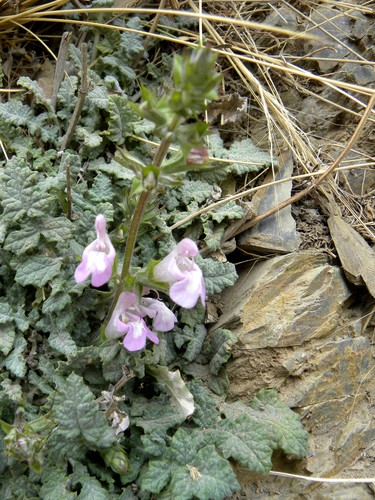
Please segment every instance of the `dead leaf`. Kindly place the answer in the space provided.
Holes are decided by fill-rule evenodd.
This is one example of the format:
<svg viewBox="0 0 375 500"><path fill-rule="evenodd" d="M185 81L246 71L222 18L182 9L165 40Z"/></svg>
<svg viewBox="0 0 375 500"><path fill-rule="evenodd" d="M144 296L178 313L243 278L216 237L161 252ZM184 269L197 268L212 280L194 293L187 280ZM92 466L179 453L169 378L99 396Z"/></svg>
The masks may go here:
<svg viewBox="0 0 375 500"><path fill-rule="evenodd" d="M215 102L210 105L208 111L208 120L212 121L221 115L221 123L225 124L229 122L234 122L241 118L242 114L246 111L247 105L247 98L242 97L237 93L225 95L219 102Z"/></svg>

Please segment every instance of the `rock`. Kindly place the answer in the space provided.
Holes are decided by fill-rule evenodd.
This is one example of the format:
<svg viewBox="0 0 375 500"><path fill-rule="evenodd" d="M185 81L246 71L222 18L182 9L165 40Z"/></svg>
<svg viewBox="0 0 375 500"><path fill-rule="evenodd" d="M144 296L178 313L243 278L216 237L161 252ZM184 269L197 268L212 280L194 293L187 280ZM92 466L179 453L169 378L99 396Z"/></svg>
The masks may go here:
<svg viewBox="0 0 375 500"><path fill-rule="evenodd" d="M222 299L225 304L223 314L214 328L226 327L232 330L238 337L238 345L240 349L257 349L269 347L283 347L300 345L309 340L327 336L338 324L343 304L349 297L350 293L339 268L329 265L325 256L318 252L303 251L261 262L252 267L246 268L240 273L240 277L235 286L224 292Z"/></svg>
<svg viewBox="0 0 375 500"><path fill-rule="evenodd" d="M287 405L297 410L306 430L310 432L309 456L292 471L298 474L334 477L352 465L365 450L369 450L375 438L369 401L374 399L372 377L373 362L370 339L361 335L364 318L354 329L352 311L347 307L350 293L343 274L338 267L330 265L327 258L319 252L303 251L297 253L273 258L242 270L239 281L221 297L226 307L215 328L223 325L238 335L238 342L233 348L233 358L228 364L228 374L230 381L228 399L249 402L259 388L276 388ZM314 487L307 483L297 483L292 491L318 500L319 496L311 496ZM284 482L278 480L278 484L291 488ZM276 465L276 470L283 470L283 465Z"/></svg>
<svg viewBox="0 0 375 500"><path fill-rule="evenodd" d="M340 15L339 11L333 8L322 6L313 11L311 17L311 22L308 24L309 34L317 36L317 40L305 40L305 49L307 52L314 51L318 51L319 60L317 63L320 70L324 73L334 70L338 64L337 59L344 59L349 53L348 47L354 48L349 39L350 27L350 21L349 16Z"/></svg>
<svg viewBox="0 0 375 500"><path fill-rule="evenodd" d="M238 239L238 247L247 251L254 251L260 253L285 253L294 251L298 249L300 242L296 229L296 224L291 212L291 206L289 205L273 215L269 216L252 228L244 232ZM252 203L256 209L258 216L264 213L291 197L292 181L288 181L280 184L259 190L252 198ZM288 155L287 160L280 163L279 169L276 173L270 172L264 180L264 185L273 181L291 177L293 172L293 166L292 157Z"/></svg>

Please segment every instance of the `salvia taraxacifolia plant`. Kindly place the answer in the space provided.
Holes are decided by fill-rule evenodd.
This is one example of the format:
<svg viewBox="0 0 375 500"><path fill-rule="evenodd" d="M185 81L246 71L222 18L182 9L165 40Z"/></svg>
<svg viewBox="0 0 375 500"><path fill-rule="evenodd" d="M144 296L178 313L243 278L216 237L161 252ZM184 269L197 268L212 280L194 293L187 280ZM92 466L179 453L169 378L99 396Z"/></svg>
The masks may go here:
<svg viewBox="0 0 375 500"><path fill-rule="evenodd" d="M205 140L209 127L199 119L208 102L216 98L220 78L215 69L215 57L207 48L173 57L173 88L160 97L152 90L154 73L161 79L160 68L149 67L149 86L142 85L140 105L133 102L123 89L135 90L136 75L131 66L146 56L141 37L133 33L112 32L106 39L96 38L95 61L87 75L91 84L69 145L62 149L78 100L82 54L71 44L69 55L78 72L64 79L56 96L51 100L37 82L22 77L18 84L29 92L28 101L18 98L0 105L0 133L8 153L0 172L1 231L0 312L1 342L0 404L2 437L0 462L1 498L124 498L223 499L239 488L233 464L264 474L271 470L273 450L282 449L289 458L301 458L306 451L306 435L296 414L280 401L275 390L261 390L249 405L224 403L228 380L224 366L236 341L230 330L220 329L209 335L204 322L205 300L236 281L234 265L199 256L202 241L211 251L217 250L227 222L242 216L241 206L231 202L172 233L169 227L199 208L226 176L248 173L241 164L212 169ZM227 158L239 150L259 165L270 160L247 140L236 142L227 150L218 136L210 136L210 155ZM136 17L123 24L135 30L142 23ZM166 76L172 63L163 58Z"/></svg>

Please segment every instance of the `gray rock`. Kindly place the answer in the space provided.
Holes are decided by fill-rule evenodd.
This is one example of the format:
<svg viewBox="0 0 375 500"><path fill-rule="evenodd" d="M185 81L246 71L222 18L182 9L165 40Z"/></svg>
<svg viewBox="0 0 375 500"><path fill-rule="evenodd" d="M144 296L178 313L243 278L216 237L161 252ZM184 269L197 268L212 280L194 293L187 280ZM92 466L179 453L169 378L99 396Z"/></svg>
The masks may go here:
<svg viewBox="0 0 375 500"><path fill-rule="evenodd" d="M291 213L291 204L273 215L269 216L252 228L244 232L238 239L238 247L247 251L255 251L261 253L286 253L294 251L298 249L300 242L296 229L296 223ZM251 201L256 208L258 216L275 207L282 202L290 198L292 186L292 181L285 182L258 191ZM284 163L280 163L279 170L273 174L272 172L266 176L264 183L269 183L273 181L291 177L293 172L293 164L291 156Z"/></svg>

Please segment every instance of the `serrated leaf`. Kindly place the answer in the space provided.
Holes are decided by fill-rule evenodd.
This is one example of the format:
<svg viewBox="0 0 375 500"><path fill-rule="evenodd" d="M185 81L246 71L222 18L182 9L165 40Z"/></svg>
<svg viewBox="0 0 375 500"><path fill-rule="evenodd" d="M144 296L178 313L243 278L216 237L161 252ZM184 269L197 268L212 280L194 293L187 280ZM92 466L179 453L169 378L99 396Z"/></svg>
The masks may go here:
<svg viewBox="0 0 375 500"><path fill-rule="evenodd" d="M71 482L74 487L78 484L82 487L79 495L79 499L84 500L108 500L108 492L103 488L98 480L94 477L89 474L87 468L78 462L73 462L73 466L74 472L71 476Z"/></svg>
<svg viewBox="0 0 375 500"><path fill-rule="evenodd" d="M93 203L108 202L112 200L114 196L111 179L99 171L94 180L92 187L89 192L89 196Z"/></svg>
<svg viewBox="0 0 375 500"><path fill-rule="evenodd" d="M91 149L94 148L98 147L102 143L103 139L99 132L94 132L89 130L84 127L77 127L76 131L76 135L79 140L83 141L83 145Z"/></svg>
<svg viewBox="0 0 375 500"><path fill-rule="evenodd" d="M43 476L43 480L42 485L40 491L40 498L43 500L72 500L77 498L75 493L69 492L70 486L70 477L66 474L65 470L61 470L55 467L51 467L46 471L44 471Z"/></svg>
<svg viewBox="0 0 375 500"><path fill-rule="evenodd" d="M228 461L221 457L217 452L214 446L207 446L198 451L194 459L184 467L179 467L173 474L171 481L172 498L175 500L188 500L192 498L196 498L200 500L221 500L230 495L240 487L232 468Z"/></svg>
<svg viewBox="0 0 375 500"><path fill-rule="evenodd" d="M40 238L40 231L35 227L25 227L24 229L12 231L7 237L4 243L4 249L18 255L21 255L32 249L36 248L38 246Z"/></svg>
<svg viewBox="0 0 375 500"><path fill-rule="evenodd" d="M192 393L194 398L195 408L192 418L195 424L202 428L207 428L213 426L217 423L220 418L219 413L216 407L216 403L212 395L203 385L199 380L194 380L188 383L188 387Z"/></svg>
<svg viewBox="0 0 375 500"><path fill-rule="evenodd" d="M209 212L211 216L212 220L217 221L215 222L221 223L225 219L232 220L236 219L240 219L243 215L243 211L242 207L235 202L231 201L227 203L220 206L216 209Z"/></svg>
<svg viewBox="0 0 375 500"><path fill-rule="evenodd" d="M162 404L157 401L150 401L143 398L138 398L133 404L130 413L131 422L135 425L142 428L145 432L149 433L153 431L166 431L168 428L173 427L186 419L180 416L175 408L168 404Z"/></svg>
<svg viewBox="0 0 375 500"><path fill-rule="evenodd" d="M0 180L1 186L0 195L0 199L3 210L2 218L13 225L25 216L32 218L40 215L44 217L50 204L53 200L50 194L41 189L40 180L44 177L40 173L31 171L27 165L20 164L10 161L5 169L0 170Z"/></svg>
<svg viewBox="0 0 375 500"><path fill-rule="evenodd" d="M6 123L17 126L27 125L31 121L33 120L33 113L30 107L21 103L22 102L12 99L7 102L0 104L0 118Z"/></svg>
<svg viewBox="0 0 375 500"><path fill-rule="evenodd" d="M10 305L5 298L0 298L0 324L10 322L14 322L19 330L24 333L28 328L29 326L29 322L26 317L25 312L22 306L20 304L15 310L15 307Z"/></svg>
<svg viewBox="0 0 375 500"><path fill-rule="evenodd" d="M193 328L195 325L203 323L205 314L205 309L199 301L194 308L190 309L181 309L180 316L180 321L185 324Z"/></svg>
<svg viewBox="0 0 375 500"><path fill-rule="evenodd" d="M44 91L37 81L33 80L25 76L23 76L18 79L17 84L22 87L28 90L34 97L36 104L42 104L48 111L53 112L53 108L52 107L49 99L45 95Z"/></svg>
<svg viewBox="0 0 375 500"><path fill-rule="evenodd" d="M129 181L133 180L135 174L128 168L121 164L115 160L111 160L109 164L103 158L99 158L91 163L90 161L89 170L97 172L99 171L112 176L116 179L119 179Z"/></svg>
<svg viewBox="0 0 375 500"><path fill-rule="evenodd" d="M204 241L211 252L214 252L220 248L222 239L225 232L226 227L224 224L216 225L210 220L207 220L202 224L205 235Z"/></svg>
<svg viewBox="0 0 375 500"><path fill-rule="evenodd" d="M234 264L229 262L221 263L209 258L203 259L199 256L197 256L196 261L199 266L202 270L206 286L206 291L208 296L219 293L228 287L233 285L236 281L238 277Z"/></svg>
<svg viewBox="0 0 375 500"><path fill-rule="evenodd" d="M229 417L219 423L212 436L225 457L231 457L245 467L252 471L266 474L271 470L272 464L271 460L273 451L281 448L285 453L293 458L302 458L307 452L307 434L303 429L299 416L283 403L275 390L260 390L250 406L239 403L221 405L221 412Z"/></svg>
<svg viewBox="0 0 375 500"><path fill-rule="evenodd" d="M63 260L55 258L39 255L35 255L25 260L24 262L17 266L17 269L15 277L15 281L23 286L32 285L39 287L43 286L57 275L59 274Z"/></svg>
<svg viewBox="0 0 375 500"><path fill-rule="evenodd" d="M181 333L177 333L174 337L175 342L177 347L180 348L187 343L186 351L183 356L187 361L193 361L197 357L201 350L202 346L207 334L207 330L203 324L197 324L192 328L188 326L184 327Z"/></svg>
<svg viewBox="0 0 375 500"><path fill-rule="evenodd" d="M144 453L149 454L147 455L158 457L164 454L166 447L166 438L165 434L155 431L151 432L151 433L141 436L141 440L144 447Z"/></svg>
<svg viewBox="0 0 375 500"><path fill-rule="evenodd" d="M65 331L55 330L51 332L51 333L48 339L50 346L66 356L75 355L77 351L77 346L69 333Z"/></svg>
<svg viewBox="0 0 375 500"><path fill-rule="evenodd" d="M169 482L171 478L171 464L169 460L164 459L162 460L151 460L148 465L146 471L142 475L140 481L141 486L142 490L148 491L152 493L156 494L160 493L163 489Z"/></svg>
<svg viewBox="0 0 375 500"><path fill-rule="evenodd" d="M14 343L14 348L2 364L14 375L21 378L26 374L27 367L26 366L26 360L24 354L25 349L26 351L27 344L25 340L22 336L17 336Z"/></svg>
<svg viewBox="0 0 375 500"><path fill-rule="evenodd" d="M0 350L4 355L8 355L12 348L15 340L15 336L16 336L13 324L9 322L9 323L5 322L1 322L0 327Z"/></svg>
<svg viewBox="0 0 375 500"><path fill-rule="evenodd" d="M109 115L108 122L108 131L109 139L119 145L122 145L127 137L133 133L133 128L132 124L139 121L140 119L136 112L131 107L128 102L126 97L117 95L111 95L109 98L109 104L108 109Z"/></svg>
<svg viewBox="0 0 375 500"><path fill-rule="evenodd" d="M97 85L88 93L86 99L88 103L92 106L94 106L100 109L107 109L108 105L108 92L105 86L101 85Z"/></svg>
<svg viewBox="0 0 375 500"><path fill-rule="evenodd" d="M229 330L220 328L221 329L216 330L210 338L210 344L208 350L208 355L210 359L209 367L210 371L213 375L217 375L223 364L227 362L231 354L232 346L238 340Z"/></svg>
<svg viewBox="0 0 375 500"><path fill-rule="evenodd" d="M60 447L64 454L69 453L69 445L73 447L86 447L90 450L96 450L110 447L116 440L114 432L109 426L104 413L99 410L99 406L95 401L95 397L85 384L82 378L73 373L66 380L64 386L61 387L54 399L54 404L52 410L54 419L58 427L53 435L56 435L55 440L54 447Z"/></svg>
<svg viewBox="0 0 375 500"><path fill-rule="evenodd" d="M179 370L171 371L165 366L152 366L147 369L157 380L165 385L171 398L171 402L177 409L181 417L186 418L194 412L194 401L193 397L182 378Z"/></svg>

